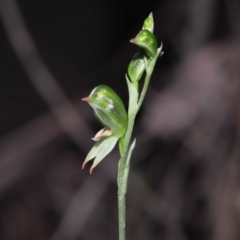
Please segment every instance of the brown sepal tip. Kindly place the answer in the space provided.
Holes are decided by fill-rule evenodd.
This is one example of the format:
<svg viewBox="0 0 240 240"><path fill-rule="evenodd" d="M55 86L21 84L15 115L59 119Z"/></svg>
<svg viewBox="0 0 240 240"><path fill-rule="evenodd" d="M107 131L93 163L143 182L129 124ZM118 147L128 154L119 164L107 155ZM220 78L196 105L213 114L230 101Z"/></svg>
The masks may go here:
<svg viewBox="0 0 240 240"><path fill-rule="evenodd" d="M90 169L89 173L92 174L92 172L95 167L95 166L92 165ZM87 163L85 160L84 163L82 165L82 169L84 169L84 168Z"/></svg>
<svg viewBox="0 0 240 240"><path fill-rule="evenodd" d="M82 165L82 169L84 169L85 166L87 162L86 163L86 159Z"/></svg>
<svg viewBox="0 0 240 240"><path fill-rule="evenodd" d="M86 97L81 99L83 100L82 101L90 102L88 101L90 101L90 97Z"/></svg>
<svg viewBox="0 0 240 240"><path fill-rule="evenodd" d="M134 38L129 41L134 44L136 43L136 39Z"/></svg>
<svg viewBox="0 0 240 240"><path fill-rule="evenodd" d="M90 169L89 173L92 174L92 172L95 167L95 166L92 165Z"/></svg>
<svg viewBox="0 0 240 240"><path fill-rule="evenodd" d="M158 57L160 58L163 54L164 56L164 52L162 51L159 55Z"/></svg>

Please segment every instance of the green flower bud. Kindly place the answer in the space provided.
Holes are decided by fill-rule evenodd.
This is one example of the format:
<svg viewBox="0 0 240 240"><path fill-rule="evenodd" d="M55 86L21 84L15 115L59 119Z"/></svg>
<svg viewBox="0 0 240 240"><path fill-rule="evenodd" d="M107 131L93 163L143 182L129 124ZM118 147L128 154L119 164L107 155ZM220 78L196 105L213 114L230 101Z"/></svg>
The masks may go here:
<svg viewBox="0 0 240 240"><path fill-rule="evenodd" d="M154 35L148 30L143 30L139 32L139 34L133 39L129 41L144 49L146 53L148 56L153 58L156 55L157 51L157 41Z"/></svg>
<svg viewBox="0 0 240 240"><path fill-rule="evenodd" d="M152 13L151 12L144 22L142 30L147 30L151 32L152 33L153 33L154 27L154 22Z"/></svg>
<svg viewBox="0 0 240 240"><path fill-rule="evenodd" d="M87 101L93 109L96 116L103 125L111 130L113 134L119 137L121 137L125 134L127 126L127 114L123 103L119 96L109 87L105 85L101 85L97 87L91 92L90 96L82 99L83 101Z"/></svg>
<svg viewBox="0 0 240 240"><path fill-rule="evenodd" d="M139 81L141 78L145 70L145 65L144 56L145 56L143 52L138 52L133 58L128 67L128 75L130 79L132 82Z"/></svg>

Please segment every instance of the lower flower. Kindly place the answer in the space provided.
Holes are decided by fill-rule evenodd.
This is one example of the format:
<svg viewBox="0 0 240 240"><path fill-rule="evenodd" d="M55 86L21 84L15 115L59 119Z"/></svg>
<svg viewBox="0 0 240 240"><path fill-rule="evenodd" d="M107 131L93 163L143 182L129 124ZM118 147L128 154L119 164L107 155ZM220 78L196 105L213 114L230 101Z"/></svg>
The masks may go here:
<svg viewBox="0 0 240 240"><path fill-rule="evenodd" d="M105 136L99 139L95 144L88 154L82 166L82 170L84 168L87 162L94 159L94 161L90 169L90 174L91 174L93 170L103 159L106 156L110 153L115 146L119 139L119 136L113 135L109 135L111 136Z"/></svg>

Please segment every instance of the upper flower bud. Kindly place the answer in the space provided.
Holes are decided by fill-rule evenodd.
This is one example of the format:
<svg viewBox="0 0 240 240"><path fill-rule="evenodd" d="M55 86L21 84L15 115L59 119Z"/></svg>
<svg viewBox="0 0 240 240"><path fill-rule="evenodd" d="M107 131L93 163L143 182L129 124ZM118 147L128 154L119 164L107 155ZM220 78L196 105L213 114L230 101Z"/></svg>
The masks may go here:
<svg viewBox="0 0 240 240"><path fill-rule="evenodd" d="M144 49L146 53L148 56L153 58L156 55L157 51L157 41L155 36L149 30L143 29L145 30L140 31L137 36L133 39L132 39L129 41Z"/></svg>
<svg viewBox="0 0 240 240"><path fill-rule="evenodd" d="M148 17L145 19L142 30L147 30L151 32L152 33L153 33L154 27L154 22L152 13L150 13Z"/></svg>
<svg viewBox="0 0 240 240"><path fill-rule="evenodd" d="M145 70L145 69L144 52L138 52L133 58L128 67L128 75L130 79L132 82L139 81L141 78Z"/></svg>

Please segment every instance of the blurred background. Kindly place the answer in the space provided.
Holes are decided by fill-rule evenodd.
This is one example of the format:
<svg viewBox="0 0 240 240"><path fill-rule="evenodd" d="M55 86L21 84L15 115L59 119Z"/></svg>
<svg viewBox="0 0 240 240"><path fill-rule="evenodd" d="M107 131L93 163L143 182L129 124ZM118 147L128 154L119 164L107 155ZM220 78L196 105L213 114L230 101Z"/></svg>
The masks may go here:
<svg viewBox="0 0 240 240"><path fill-rule="evenodd" d="M106 84L115 89L127 106L128 96L124 75L129 62L138 49L128 41L139 32L145 19L152 11L155 21L155 34L158 40L163 42L164 55L158 60L144 104L137 118L134 134L138 141L132 158L127 198L127 240L240 240L240 136L239 132L240 110L240 2L236 0L139 0L116 1L98 0L58 1L0 0L0 189L0 240L95 240L118 239L116 175L119 156L116 149L89 175L89 163L83 171L80 167L93 144L91 138L101 127L89 106L80 100L89 94L94 87L100 84Z"/></svg>

